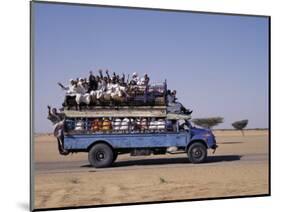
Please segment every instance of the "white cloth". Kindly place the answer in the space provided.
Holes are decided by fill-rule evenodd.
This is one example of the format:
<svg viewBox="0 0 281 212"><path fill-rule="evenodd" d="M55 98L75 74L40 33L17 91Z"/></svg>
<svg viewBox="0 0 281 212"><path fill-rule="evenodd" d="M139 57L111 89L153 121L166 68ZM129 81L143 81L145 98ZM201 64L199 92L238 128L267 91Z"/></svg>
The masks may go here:
<svg viewBox="0 0 281 212"><path fill-rule="evenodd" d="M145 77L142 77L142 78L138 80L137 85L146 85L146 81Z"/></svg>
<svg viewBox="0 0 281 212"><path fill-rule="evenodd" d="M77 87L74 85L70 85L67 87L63 89L66 90L66 95L71 96L75 96L77 92Z"/></svg>
<svg viewBox="0 0 281 212"><path fill-rule="evenodd" d="M75 99L76 99L76 103L79 105L80 103L84 103L88 105L90 104L91 98L91 94L87 93L83 94L77 93Z"/></svg>
<svg viewBox="0 0 281 212"><path fill-rule="evenodd" d="M137 85L140 81L140 78L137 76L133 76L132 78L132 82L133 80Z"/></svg>
<svg viewBox="0 0 281 212"><path fill-rule="evenodd" d="M121 123L120 130L128 130L129 128L129 124L130 120L128 118L124 118Z"/></svg>
<svg viewBox="0 0 281 212"><path fill-rule="evenodd" d="M82 83L83 82L78 82L77 86L76 91L78 94L85 94L87 91Z"/></svg>
<svg viewBox="0 0 281 212"><path fill-rule="evenodd" d="M105 91L107 87L107 85L105 81L104 80L100 80L102 81L98 82L97 90L100 90Z"/></svg>
<svg viewBox="0 0 281 212"><path fill-rule="evenodd" d="M64 120L61 121L57 123L53 126L54 128L54 132L53 133L56 138L60 138L62 134L62 130L64 125Z"/></svg>
<svg viewBox="0 0 281 212"><path fill-rule="evenodd" d="M113 88L113 84L112 83L108 83L106 86L106 91L107 91L111 92Z"/></svg>
<svg viewBox="0 0 281 212"><path fill-rule="evenodd" d="M121 123L121 119L118 118L114 120L112 126L113 124L113 130L120 130Z"/></svg>
<svg viewBox="0 0 281 212"><path fill-rule="evenodd" d="M96 91L96 98L99 99L103 96L103 92L102 89L100 89Z"/></svg>

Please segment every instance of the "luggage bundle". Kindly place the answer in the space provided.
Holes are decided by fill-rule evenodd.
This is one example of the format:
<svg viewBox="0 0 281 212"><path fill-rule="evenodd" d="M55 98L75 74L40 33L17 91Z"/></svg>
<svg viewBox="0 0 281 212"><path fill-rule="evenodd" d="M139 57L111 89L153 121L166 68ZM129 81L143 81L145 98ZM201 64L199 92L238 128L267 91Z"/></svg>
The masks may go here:
<svg viewBox="0 0 281 212"><path fill-rule="evenodd" d="M70 87L64 87L60 82L59 84L63 89L67 90L64 103L65 125L65 133L75 134L110 133L149 133L175 131L175 122L170 120L185 119L189 119L190 116L184 112L184 108L180 103L176 102L176 92L172 92L167 89L166 80L162 83L156 83L150 84L147 75L140 79L134 72L131 81L125 82L124 74L121 79L115 72L111 78L107 72L107 77L102 76L102 72L100 72L101 76L90 75L89 80L84 79L70 80ZM169 117L171 110L174 115Z"/></svg>
<svg viewBox="0 0 281 212"><path fill-rule="evenodd" d="M91 134L96 133L94 134L103 133L153 133L164 132L168 130L172 131L172 129L168 128L169 122L162 118L132 118L127 117L123 118L80 118L72 119L68 118L65 122L65 130L64 128L65 133L72 134L72 133L77 134Z"/></svg>

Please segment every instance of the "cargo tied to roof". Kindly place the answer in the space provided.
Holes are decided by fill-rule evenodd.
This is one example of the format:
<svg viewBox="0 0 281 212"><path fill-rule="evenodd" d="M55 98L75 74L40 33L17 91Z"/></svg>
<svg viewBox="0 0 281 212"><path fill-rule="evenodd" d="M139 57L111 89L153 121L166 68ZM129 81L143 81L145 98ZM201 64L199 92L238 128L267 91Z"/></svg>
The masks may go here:
<svg viewBox="0 0 281 212"><path fill-rule="evenodd" d="M129 75L125 78L125 74L119 75L114 72L110 76L107 69L104 75L102 70L99 70L99 74L95 76L91 70L88 78L69 79L69 86L65 86L61 83L57 83L65 92L66 90L63 106L60 112L49 106L48 118L55 124L65 119L62 117L77 118L148 118L152 118L152 117L178 120L183 119L188 120L192 111L185 108L181 103L177 101L176 91L167 89L167 85L166 81L159 83L150 83L150 78L146 73L143 77L139 77L137 73L133 73L131 77Z"/></svg>
<svg viewBox="0 0 281 212"><path fill-rule="evenodd" d="M98 107L114 107L127 106L131 107L136 106L166 106L169 112L189 114L192 112L183 107L180 103L176 101L176 90L172 91L168 90L166 81L159 83L150 83L150 79L146 73L143 77L139 77L137 73L133 73L131 78L129 75L125 78L125 74L119 75L114 72L110 77L109 73L107 69L104 77L103 71L99 69L99 74L95 76L91 70L88 78L77 78L76 80L72 79L69 80L69 86L65 86L61 83L57 83L62 89L66 91L65 98L63 104L65 110L94 110Z"/></svg>

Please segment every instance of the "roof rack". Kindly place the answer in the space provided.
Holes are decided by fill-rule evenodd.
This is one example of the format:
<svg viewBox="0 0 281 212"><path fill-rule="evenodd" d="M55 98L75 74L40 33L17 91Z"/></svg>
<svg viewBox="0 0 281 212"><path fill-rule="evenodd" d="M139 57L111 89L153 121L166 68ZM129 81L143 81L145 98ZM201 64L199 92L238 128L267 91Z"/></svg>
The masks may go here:
<svg viewBox="0 0 281 212"><path fill-rule="evenodd" d="M165 118L167 114L166 110L166 106L144 106L132 107L125 106L121 107L95 107L94 109L88 110L78 111L80 110L65 110L64 113L66 117L73 118L88 118L109 117L157 117L161 117Z"/></svg>
<svg viewBox="0 0 281 212"><path fill-rule="evenodd" d="M79 111L80 110L68 110L64 111L64 114L69 118L111 118L109 117L116 118L121 118L125 117L140 118L138 117L150 118L154 117L161 118L165 118L169 120L181 120L179 119L187 120L192 119L190 115L171 113L167 113L166 106L141 106L137 107L117 107L113 108L107 107L108 108L102 107L95 107L95 109Z"/></svg>

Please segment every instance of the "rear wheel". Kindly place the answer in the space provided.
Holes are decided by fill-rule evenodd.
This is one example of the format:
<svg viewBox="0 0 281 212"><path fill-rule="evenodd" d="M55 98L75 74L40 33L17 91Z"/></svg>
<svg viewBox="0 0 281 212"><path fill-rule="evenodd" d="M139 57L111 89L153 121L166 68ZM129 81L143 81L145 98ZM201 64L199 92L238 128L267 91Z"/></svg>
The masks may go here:
<svg viewBox="0 0 281 212"><path fill-rule="evenodd" d="M88 154L88 159L91 165L96 168L102 168L110 166L112 163L114 158L114 154L111 148L106 144L101 143L93 146L90 150Z"/></svg>
<svg viewBox="0 0 281 212"><path fill-rule="evenodd" d="M197 142L192 144L191 145L188 150L188 157L191 163L201 163L205 161L207 157L207 148L201 143Z"/></svg>

